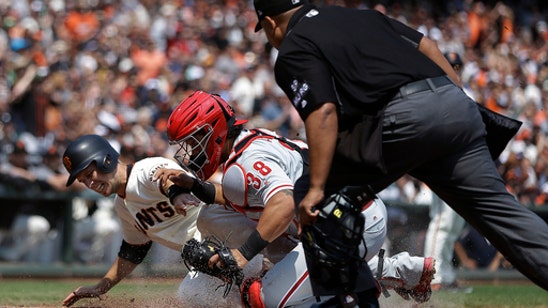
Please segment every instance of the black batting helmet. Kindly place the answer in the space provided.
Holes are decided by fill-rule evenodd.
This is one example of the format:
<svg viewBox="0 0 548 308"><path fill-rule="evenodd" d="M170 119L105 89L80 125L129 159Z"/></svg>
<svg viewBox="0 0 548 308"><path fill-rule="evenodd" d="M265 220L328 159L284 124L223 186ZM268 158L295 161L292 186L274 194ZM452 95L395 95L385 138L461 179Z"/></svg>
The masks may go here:
<svg viewBox="0 0 548 308"><path fill-rule="evenodd" d="M100 136L96 135L84 135L71 142L63 154L63 163L70 175L65 186L70 186L74 181L77 175L83 170L88 167L91 163L95 162L97 166L98 171L108 173L115 170L118 162L119 154L110 144L107 140Z"/></svg>

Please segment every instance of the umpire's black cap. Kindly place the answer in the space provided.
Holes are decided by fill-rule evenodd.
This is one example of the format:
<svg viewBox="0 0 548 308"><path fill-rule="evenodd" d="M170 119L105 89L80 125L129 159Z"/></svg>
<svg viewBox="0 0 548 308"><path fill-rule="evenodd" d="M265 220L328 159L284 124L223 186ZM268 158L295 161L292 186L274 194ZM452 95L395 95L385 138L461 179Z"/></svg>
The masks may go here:
<svg viewBox="0 0 548 308"><path fill-rule="evenodd" d="M255 28L255 32L256 32L262 29L261 22L265 16L276 16L308 2L308 0L254 0L254 7L258 18L258 22Z"/></svg>

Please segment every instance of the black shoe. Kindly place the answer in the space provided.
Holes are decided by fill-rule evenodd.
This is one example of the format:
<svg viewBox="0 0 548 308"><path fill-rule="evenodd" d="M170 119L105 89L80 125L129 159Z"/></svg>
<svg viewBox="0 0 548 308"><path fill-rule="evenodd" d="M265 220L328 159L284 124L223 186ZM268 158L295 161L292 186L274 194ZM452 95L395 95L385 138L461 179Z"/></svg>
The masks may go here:
<svg viewBox="0 0 548 308"><path fill-rule="evenodd" d="M312 305L311 308L357 308L355 307L364 308L376 308L380 307L378 301L377 295L379 291L375 288L359 292L356 294L352 293L347 295L339 295L335 296L324 302Z"/></svg>
<svg viewBox="0 0 548 308"><path fill-rule="evenodd" d="M357 293L357 298L358 306L361 308L379 308L380 306L378 300L379 291L376 287L371 289L360 292Z"/></svg>
<svg viewBox="0 0 548 308"><path fill-rule="evenodd" d="M331 298L323 302L315 304L312 305L311 308L351 308L358 307L354 294L350 295L340 295L334 296Z"/></svg>
<svg viewBox="0 0 548 308"><path fill-rule="evenodd" d="M336 295L322 303L315 304L309 307L318 308L353 308L362 307L358 305L358 300L356 294L352 294L342 295ZM366 307L371 307L369 306L363 306Z"/></svg>
<svg viewBox="0 0 548 308"><path fill-rule="evenodd" d="M310 306L312 308L337 308L339 303L338 298L335 296L331 298L330 299L320 303L316 303Z"/></svg>

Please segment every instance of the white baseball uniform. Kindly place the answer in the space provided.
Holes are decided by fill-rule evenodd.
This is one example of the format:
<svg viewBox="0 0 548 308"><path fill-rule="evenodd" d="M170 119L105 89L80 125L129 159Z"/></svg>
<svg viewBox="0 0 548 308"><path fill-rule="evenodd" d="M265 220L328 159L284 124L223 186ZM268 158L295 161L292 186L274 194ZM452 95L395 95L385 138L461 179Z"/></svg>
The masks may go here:
<svg viewBox="0 0 548 308"><path fill-rule="evenodd" d="M186 216L178 214L159 187L160 183L152 180L157 170L161 168L183 170L175 161L161 157L152 157L143 159L133 164L128 170L128 177L124 199L117 195L114 200L116 211L120 219L124 240L130 244L139 245L153 241L180 252L187 241L193 238L200 240L200 234L197 227L197 220L202 207L188 206ZM222 283L218 279L208 276L198 280L193 279L193 275L187 275L184 281L189 281L192 287L196 287L194 293L186 294L182 302L182 306L195 308L200 306L193 304L192 300L198 293L208 295L205 291L209 290L217 295L213 297L199 299L208 303L202 307L237 307L240 303L238 288L233 288L232 297L222 298L222 288L218 288ZM230 223L240 223L241 219L250 221L237 212L232 219L222 223L217 227L227 232L232 228L236 229ZM253 271L246 276L256 275L262 267L262 260L259 255L257 259L249 263L243 273L249 273L248 267ZM217 217L221 217L223 212L234 213L218 205L211 205L221 212ZM188 194L186 198L198 201L194 196Z"/></svg>
<svg viewBox="0 0 548 308"><path fill-rule="evenodd" d="M456 283L456 271L453 265L454 244L462 232L466 224L465 220L448 205L435 195L430 203L430 215L431 219L426 232L425 240L424 253L435 258L436 262L435 267L436 271L436 275L432 281L432 284L440 284L449 286Z"/></svg>
<svg viewBox="0 0 548 308"><path fill-rule="evenodd" d="M152 240L177 251L181 251L184 243L194 237L197 230L196 220L200 211L199 207L188 207L186 216L179 215L163 193L159 186L159 181L155 183L152 179L156 171L161 168L177 169L183 170L175 161L160 157L150 157L136 162L128 172L129 174L126 187L125 198L115 197L115 208L120 218L124 240L130 244L135 245L144 244Z"/></svg>
<svg viewBox="0 0 548 308"><path fill-rule="evenodd" d="M299 148L306 149L306 143L299 141L286 141L269 130L245 130L236 138L233 149L224 167L224 175L222 180L223 194L236 211L230 211L215 205L203 207L198 222L199 229L203 236L214 235L227 242L228 246L234 248L242 245L256 226L266 203L276 193L286 189L293 190L293 185L303 172L304 164ZM266 307L309 306L315 301L310 284L303 250L297 235L297 220L295 219L284 234L263 250L264 256L276 264L262 278L262 295ZM377 272L378 260L377 255L386 237L386 209L384 203L377 198L365 207L363 213L366 218L364 235L368 253L366 259L373 273ZM423 270L424 258L411 257L406 252L385 260L382 275L384 283L394 287L412 288L418 284ZM196 289L189 286L184 280L178 292L182 296L194 294ZM227 232L226 226L230 226L231 230Z"/></svg>

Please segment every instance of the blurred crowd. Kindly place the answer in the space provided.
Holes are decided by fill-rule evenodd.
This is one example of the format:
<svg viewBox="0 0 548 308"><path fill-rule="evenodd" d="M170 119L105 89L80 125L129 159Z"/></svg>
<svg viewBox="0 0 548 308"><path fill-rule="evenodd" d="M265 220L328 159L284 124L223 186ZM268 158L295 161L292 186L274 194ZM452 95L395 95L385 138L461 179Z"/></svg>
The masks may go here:
<svg viewBox="0 0 548 308"><path fill-rule="evenodd" d="M18 192L29 195L44 191L80 191L80 186L65 188L66 175L60 157L69 141L83 134L94 133L105 136L121 153L121 160L131 161L150 156L172 156L166 136L166 123L171 111L185 96L198 89L219 94L234 107L239 117L250 119L248 126L269 128L291 138L306 139L302 122L283 93L275 84L272 68L277 52L269 45L263 33L254 33L256 18L252 0L8 0L0 2L0 148L0 194ZM500 171L507 181L509 190L525 205L539 207L548 205L548 115L548 5L541 0L495 1L452 0L448 1L393 1L325 0L310 2L376 9L407 24L435 40L443 52L456 52L462 59L461 76L465 91L479 103L498 112L523 121L523 127L499 159ZM18 216L27 219L20 229L29 234L28 219L38 219L34 240L28 240L19 254L2 248L0 258L14 261L51 236L63 214L32 202L13 201L12 215L4 215L0 221L0 229L12 231L11 245L18 241L13 236ZM120 234L107 199L74 199L75 219L82 222L91 221L90 226L84 227L77 246L87 239L85 251L98 243L92 239L104 235L103 242ZM428 188L411 178L402 178L381 194L385 199L420 204L432 202ZM80 256L84 262L100 262L108 257L99 253L95 256ZM106 221L109 226L98 228L95 224Z"/></svg>

